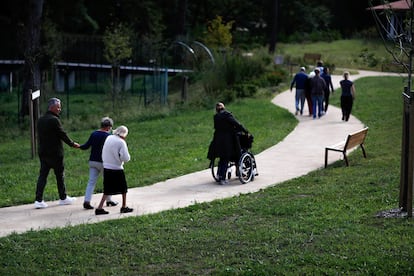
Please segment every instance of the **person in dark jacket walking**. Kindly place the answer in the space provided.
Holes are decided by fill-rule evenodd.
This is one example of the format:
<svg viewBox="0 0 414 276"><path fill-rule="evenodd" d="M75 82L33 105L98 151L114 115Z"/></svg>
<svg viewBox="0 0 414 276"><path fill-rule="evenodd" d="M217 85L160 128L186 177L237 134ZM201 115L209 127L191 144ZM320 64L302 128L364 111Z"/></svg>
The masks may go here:
<svg viewBox="0 0 414 276"><path fill-rule="evenodd" d="M238 161L241 155L241 150L237 135L237 132L243 132L248 133L248 130L244 128L242 124L235 119L231 112L227 111L223 103L220 102L216 104L216 113L214 116L214 128L215 130L212 143L209 150L208 157L211 160L217 157L221 158L218 163L218 174L221 185L227 184L226 175L229 161Z"/></svg>
<svg viewBox="0 0 414 276"><path fill-rule="evenodd" d="M101 119L100 129L93 131L90 136L86 143L80 146L80 149L85 150L91 148L89 160L89 178L87 186L85 192L83 207L86 209L93 209L94 207L90 204L93 192L94 191L99 174L103 172L102 150L105 141L108 136L111 135L111 132L113 124L113 120L109 117L105 117ZM111 196L106 197L106 206L114 206L118 205L118 202L112 200Z"/></svg>
<svg viewBox="0 0 414 276"><path fill-rule="evenodd" d="M295 115L297 115L300 111L300 115L303 115L303 109L305 101L305 87L308 76L305 72L305 67L301 67L299 72L295 74L295 75L290 85L290 92L296 84L295 103L295 110L296 108Z"/></svg>
<svg viewBox="0 0 414 276"><path fill-rule="evenodd" d="M43 199L44 190L47 183L47 178L51 168L53 169L55 174L60 199L59 204L62 205L72 204L76 199L67 195L64 180L64 150L62 141L71 147L78 148L81 146L69 138L67 134L64 130L59 118L59 115L61 111L61 101L57 98L52 98L48 100L48 111L39 119L37 124L38 136L38 153L40 161L40 170L36 190L36 199L34 204L37 209L45 208L48 206Z"/></svg>
<svg viewBox="0 0 414 276"><path fill-rule="evenodd" d="M355 101L355 87L353 82L349 80L349 72L344 72L343 77L345 78L344 79L340 81L341 90L342 90L341 98L340 103L341 101L342 117L342 121L348 121L352 110L354 99Z"/></svg>
<svg viewBox="0 0 414 276"><path fill-rule="evenodd" d="M309 116L312 116L313 112L312 108L313 108L312 102L311 91L311 81L314 76L314 72L311 72L308 76L307 80L305 82L305 96L307 103L309 112Z"/></svg>
<svg viewBox="0 0 414 276"><path fill-rule="evenodd" d="M330 95L331 92L334 93L334 89L331 76L328 67L324 67L323 71L323 75L322 73L321 76L325 81L326 85L326 87L324 95L324 112L326 113L328 108Z"/></svg>
<svg viewBox="0 0 414 276"><path fill-rule="evenodd" d="M326 88L326 84L324 80L320 75L320 70L319 68L315 68L314 73L315 71L315 75L311 80L311 92L313 109L313 119L315 119L317 114L319 119L324 114L323 105L324 92Z"/></svg>

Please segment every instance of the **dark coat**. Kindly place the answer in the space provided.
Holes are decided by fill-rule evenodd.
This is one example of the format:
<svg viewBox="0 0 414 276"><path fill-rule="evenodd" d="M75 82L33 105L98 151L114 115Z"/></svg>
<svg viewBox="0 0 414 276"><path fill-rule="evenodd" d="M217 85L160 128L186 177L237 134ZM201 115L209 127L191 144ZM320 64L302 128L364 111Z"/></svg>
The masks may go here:
<svg viewBox="0 0 414 276"><path fill-rule="evenodd" d="M327 86L324 79L319 75L317 75L311 79L311 95L314 96L322 96L324 95L327 88Z"/></svg>
<svg viewBox="0 0 414 276"><path fill-rule="evenodd" d="M38 142L39 146L38 153L40 157L63 157L64 151L62 141L72 147L74 143L68 136L64 130L60 121L59 116L48 110L47 113L39 119L37 124L38 134Z"/></svg>
<svg viewBox="0 0 414 276"><path fill-rule="evenodd" d="M214 126L215 130L214 134L213 139L210 145L207 158L211 160L218 157L225 160L234 161L238 160L240 158L241 152L240 144L238 140L237 132L242 132L240 131L248 132L233 116L231 113L225 110L223 110L214 115Z"/></svg>

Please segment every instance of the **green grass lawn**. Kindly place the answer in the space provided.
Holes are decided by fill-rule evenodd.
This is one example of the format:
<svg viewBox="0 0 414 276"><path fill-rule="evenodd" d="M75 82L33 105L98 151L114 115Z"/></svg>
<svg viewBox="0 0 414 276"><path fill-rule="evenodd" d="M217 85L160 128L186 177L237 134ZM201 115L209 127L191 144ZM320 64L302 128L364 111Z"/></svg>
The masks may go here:
<svg viewBox="0 0 414 276"><path fill-rule="evenodd" d="M351 154L351 167L346 167L340 162L259 192L149 215L53 230L34 231L20 235L14 234L0 239L0 274L5 275L55 275L59 274L94 275L294 275L302 274L317 275L351 274L370 275L410 275L414 273L414 222L410 219L387 219L375 217L378 212L398 207L402 120L402 83L400 78L384 77L358 79L356 85L358 94L353 114L370 127L366 143L368 158L364 159L359 151ZM130 141L139 140L136 146L130 145L134 158L128 175L137 170L136 182L141 183L142 173L152 166L146 162L145 148L160 139L172 148L185 148L190 146L179 140L190 134L202 139L197 143L192 143L186 155L193 155L190 160L198 165L190 168L180 157L171 165L179 174L205 167L205 148L211 134L211 111L195 111L191 114L178 114L160 121L130 122L131 132ZM256 150L260 151L278 141L295 126L295 121L292 115L269 104L269 99L252 99L233 104L229 107L257 137ZM36 161L27 166L26 150L17 149L18 143L11 142L8 146L1 145L1 151L13 156L13 163L3 156L0 164L2 171L19 170L9 175L25 174L30 183L19 191L7 186L27 185L2 176L1 191L2 200L20 193L28 193L27 199L9 200L14 204L23 201L30 201L33 194L35 173L28 172L37 168ZM80 165L75 164L80 153L68 150L68 173L78 174L87 172L86 155ZM57 192L52 181L47 192L51 198ZM89 132L81 131L72 134L84 140ZM338 104L340 93L335 93L330 102ZM71 190L75 188L74 181L67 182ZM157 139L144 138L158 133ZM174 151L166 155L173 159ZM201 158L200 163L193 158ZM164 173L173 177L174 173ZM24 165L26 170L18 169ZM184 133L180 139L175 138ZM146 181L151 182L151 176Z"/></svg>

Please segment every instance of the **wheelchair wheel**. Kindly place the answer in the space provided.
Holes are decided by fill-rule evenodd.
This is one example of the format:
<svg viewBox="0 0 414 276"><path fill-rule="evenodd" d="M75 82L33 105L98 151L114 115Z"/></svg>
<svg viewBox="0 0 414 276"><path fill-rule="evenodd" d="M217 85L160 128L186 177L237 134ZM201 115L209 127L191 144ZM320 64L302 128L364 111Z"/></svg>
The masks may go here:
<svg viewBox="0 0 414 276"><path fill-rule="evenodd" d="M220 159L216 158L212 160L211 159L210 166L212 175L215 181L218 182L220 181L218 174L218 165L217 167L218 161Z"/></svg>
<svg viewBox="0 0 414 276"><path fill-rule="evenodd" d="M220 182L220 181L218 173L218 164L219 158L214 158L216 159L211 160L210 164L211 172L213 177L216 182ZM230 162L228 164L228 168L226 174L227 178L230 179L232 174L232 166L234 166L234 163Z"/></svg>
<svg viewBox="0 0 414 276"><path fill-rule="evenodd" d="M243 153L241 157L240 156L238 171L239 169L239 173L238 175L240 182L244 184L249 182L253 180L254 178L255 162L253 157L250 153L246 152L244 153Z"/></svg>

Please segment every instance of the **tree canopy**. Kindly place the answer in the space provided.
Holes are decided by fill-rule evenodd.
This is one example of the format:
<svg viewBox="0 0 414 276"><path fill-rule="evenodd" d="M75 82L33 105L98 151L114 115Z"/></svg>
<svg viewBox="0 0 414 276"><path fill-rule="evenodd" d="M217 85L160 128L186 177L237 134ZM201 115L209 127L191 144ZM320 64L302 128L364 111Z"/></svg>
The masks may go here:
<svg viewBox="0 0 414 276"><path fill-rule="evenodd" d="M53 32L62 35L82 35L90 37L102 37L109 26L120 23L130 26L135 35L136 42L132 43L136 49L143 45L151 46L155 44L159 47L170 42L178 39L202 41L206 32L208 24L218 16L225 22L233 22L231 27L234 34L233 43L253 43L265 45L270 42L269 35L277 35L278 40L305 38L307 33L335 30L344 36L348 36L357 31L373 25L373 21L366 10L369 0L332 1L328 0L260 0L256 1L234 0L202 0L198 1L176 0L169 1L153 0L136 1L132 0L76 0L70 1L62 0L44 1L43 12L43 22L48 22L43 27L43 42L49 37L56 37ZM22 51L16 51L21 40L20 33L26 22L27 13L24 0L3 0L0 12L0 30L4 37L8 38L0 47L1 59L21 56ZM274 10L275 4L278 8L277 19ZM47 37L44 30L48 31Z"/></svg>

